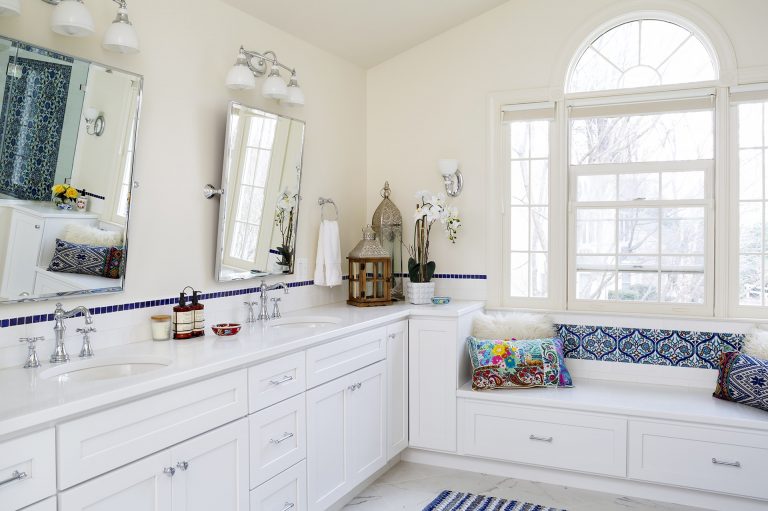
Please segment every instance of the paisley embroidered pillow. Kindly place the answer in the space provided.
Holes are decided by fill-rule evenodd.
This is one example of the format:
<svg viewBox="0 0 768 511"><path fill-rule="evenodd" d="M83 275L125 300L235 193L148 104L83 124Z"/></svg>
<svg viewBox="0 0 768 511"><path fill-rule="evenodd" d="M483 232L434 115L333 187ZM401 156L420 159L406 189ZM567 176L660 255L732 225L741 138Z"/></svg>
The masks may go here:
<svg viewBox="0 0 768 511"><path fill-rule="evenodd" d="M467 341L473 370L472 387L477 390L504 388L558 387L560 380L560 364L556 346L552 339L524 340L483 340L469 337Z"/></svg>

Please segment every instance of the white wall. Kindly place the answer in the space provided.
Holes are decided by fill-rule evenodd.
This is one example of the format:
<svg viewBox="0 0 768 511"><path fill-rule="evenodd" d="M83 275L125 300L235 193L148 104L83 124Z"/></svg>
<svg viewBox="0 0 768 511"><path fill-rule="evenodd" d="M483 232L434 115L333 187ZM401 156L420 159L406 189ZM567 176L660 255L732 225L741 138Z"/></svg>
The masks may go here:
<svg viewBox="0 0 768 511"><path fill-rule="evenodd" d="M437 191L442 187L435 160L446 157L459 158L465 178L465 190L455 203L459 207L464 225L456 245L452 247L444 238L433 234L431 253L437 264L437 273L490 273L486 257L486 237L500 235L485 228L490 190L487 185L488 99L492 92L548 88L560 78L583 33L598 28L589 22L612 11L675 4L680 9L701 9L726 31L735 50L741 81L768 80L768 31L765 26L768 15L768 3L764 0L669 2L653 0L634 1L622 0L512 0L506 4L442 34L368 71L367 212L371 215L379 201L378 192L386 178L393 189L392 200L400 207L406 220L404 239L410 240L415 191L425 189ZM437 283L437 293L454 291L454 297L480 298L485 294L476 281L443 281ZM565 246L553 243L553 250L565 250Z"/></svg>
<svg viewBox="0 0 768 511"><path fill-rule="evenodd" d="M106 52L99 45L105 29L115 16L116 4L104 1L86 3L96 19L97 34L84 40L56 35L48 27L52 7L40 1L24 2L22 16L0 19L0 34L144 75L144 101L136 150L135 177L141 187L134 191L126 290L123 294L69 299L65 305L93 306L172 296L188 284L207 292L252 286L241 282L218 284L213 279L218 200L205 201L200 190L207 183L220 183L227 101L234 100L301 119L307 123L297 257L309 259L307 275L297 275L293 280L308 279L312 276L319 216L317 196L333 196L341 209L342 255L348 252L359 239L365 204L358 198L365 185L365 71L216 0L132 0L129 4L130 17L139 32L142 50L138 55L124 56ZM224 78L241 44L254 50L274 50L282 61L296 67L307 105L299 108L280 107L275 101L262 99L258 91L234 93L224 87ZM14 337L37 331L37 327L15 327L0 330L0 348L9 346L5 359L24 360ZM0 305L0 319L53 312L54 303ZM102 340L95 338L94 346L110 342L107 333L115 313L96 319ZM335 300L339 292L311 291L314 302ZM138 320L148 319L151 308L136 312ZM47 355L52 346L50 341L41 347L41 354Z"/></svg>

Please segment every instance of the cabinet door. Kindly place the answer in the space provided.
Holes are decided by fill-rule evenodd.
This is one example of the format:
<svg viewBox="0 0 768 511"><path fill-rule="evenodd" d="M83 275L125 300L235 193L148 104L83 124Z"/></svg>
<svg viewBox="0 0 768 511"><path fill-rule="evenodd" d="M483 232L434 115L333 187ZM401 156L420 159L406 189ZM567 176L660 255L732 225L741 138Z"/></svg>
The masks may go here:
<svg viewBox="0 0 768 511"><path fill-rule="evenodd" d="M244 418L189 440L171 449L172 462L177 471L173 479L173 511L207 511L218 509L233 511L248 511L248 421Z"/></svg>
<svg viewBox="0 0 768 511"><path fill-rule="evenodd" d="M453 320L411 319L409 325L409 444L413 447L452 452L456 451L456 429L457 417L456 413L457 367L457 322Z"/></svg>
<svg viewBox="0 0 768 511"><path fill-rule="evenodd" d="M308 506L311 511L321 511L333 504L350 489L346 456L348 445L345 417L347 406L347 396L353 375L348 375L315 388L307 392L307 460Z"/></svg>
<svg viewBox="0 0 768 511"><path fill-rule="evenodd" d="M56 496L49 498L45 500L24 508L20 511L57 511Z"/></svg>
<svg viewBox="0 0 768 511"><path fill-rule="evenodd" d="M59 511L167 511L171 509L172 502L171 475L164 473L164 468L169 468L171 463L171 453L166 450L143 459L70 489L59 494Z"/></svg>
<svg viewBox="0 0 768 511"><path fill-rule="evenodd" d="M389 461L408 446L408 321L402 321L391 325L387 329L387 416L388 420L387 435L387 457Z"/></svg>
<svg viewBox="0 0 768 511"><path fill-rule="evenodd" d="M8 250L4 267L2 287L0 289L0 295L10 298L17 298L24 293L33 294L36 274L35 270L38 260L41 245L43 221L36 217L20 213L14 212L12 217L8 243Z"/></svg>
<svg viewBox="0 0 768 511"><path fill-rule="evenodd" d="M372 475L386 464L387 451L386 444L386 368L385 360L371 366L361 369L350 375L352 381L348 387L348 404L345 411L345 417L347 436L347 464L349 468L349 479L350 487L354 487Z"/></svg>

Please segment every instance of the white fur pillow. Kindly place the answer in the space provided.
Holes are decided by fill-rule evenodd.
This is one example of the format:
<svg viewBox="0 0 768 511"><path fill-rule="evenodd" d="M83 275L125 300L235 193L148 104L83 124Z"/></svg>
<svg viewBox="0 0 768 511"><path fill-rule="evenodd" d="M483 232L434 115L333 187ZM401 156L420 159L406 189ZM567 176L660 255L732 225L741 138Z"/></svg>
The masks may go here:
<svg viewBox="0 0 768 511"><path fill-rule="evenodd" d="M512 338L520 340L527 339L533 339L550 338L555 336L554 326L549 317L543 314L516 312L509 313L481 314L474 318L473 327L473 335L480 339L508 339Z"/></svg>
<svg viewBox="0 0 768 511"><path fill-rule="evenodd" d="M79 224L68 224L60 238L64 241L72 243L96 246L105 246L110 247L123 245L123 235L122 231L114 231L104 230L94 226Z"/></svg>
<svg viewBox="0 0 768 511"><path fill-rule="evenodd" d="M746 354L762 359L768 360L768 331L755 328L745 337L745 341L741 351Z"/></svg>

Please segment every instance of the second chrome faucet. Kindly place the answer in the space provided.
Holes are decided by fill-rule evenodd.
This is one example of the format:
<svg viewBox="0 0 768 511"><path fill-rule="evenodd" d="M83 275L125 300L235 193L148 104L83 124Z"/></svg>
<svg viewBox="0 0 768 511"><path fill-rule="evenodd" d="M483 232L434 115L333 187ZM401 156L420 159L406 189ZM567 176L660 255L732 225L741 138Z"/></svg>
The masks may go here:
<svg viewBox="0 0 768 511"><path fill-rule="evenodd" d="M280 300L279 298L273 299L273 311L271 316L268 309L268 292L275 289L282 288L287 295L289 288L287 284L283 282L279 282L268 286L264 280L262 280L260 286L259 315L254 318L253 306L257 302L245 302L245 304L248 308L248 313L247 322L264 321L281 317L278 304Z"/></svg>
<svg viewBox="0 0 768 511"><path fill-rule="evenodd" d="M64 310L61 303L57 303L54 313L54 323L55 345L54 351L50 358L50 363L64 363L70 360L69 354L67 353L64 341L64 336L66 329L64 322L65 319L73 317L80 313L84 316L86 329L78 329L78 332L83 333L84 338L83 347L80 353L80 357L89 357L94 355L90 343L89 334L96 330L92 327L93 319L91 313L87 308L82 306L76 307L68 311Z"/></svg>

